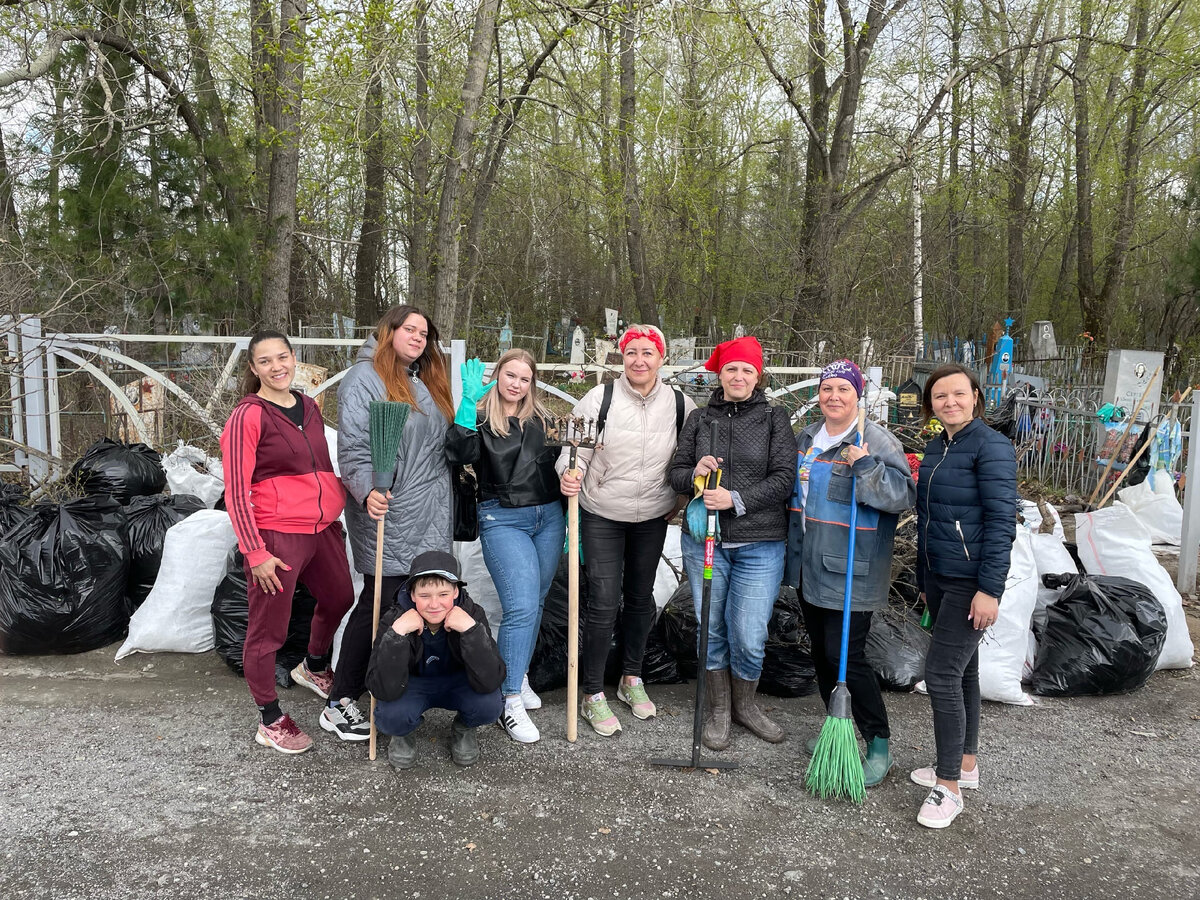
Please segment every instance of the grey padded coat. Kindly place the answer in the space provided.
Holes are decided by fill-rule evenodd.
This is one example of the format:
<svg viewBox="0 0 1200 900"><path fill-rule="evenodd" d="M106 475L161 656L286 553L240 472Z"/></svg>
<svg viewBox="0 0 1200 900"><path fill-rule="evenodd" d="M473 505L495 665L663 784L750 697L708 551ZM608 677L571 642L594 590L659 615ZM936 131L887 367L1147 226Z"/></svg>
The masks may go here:
<svg viewBox="0 0 1200 900"><path fill-rule="evenodd" d="M421 412L414 408L408 418L397 455L395 477L385 527L383 570L385 576L406 575L415 556L430 550L452 551L452 518L451 475L443 448L448 423L422 381L412 376L411 386ZM384 384L372 364L376 341L374 335L360 348L356 361L338 386L338 459L342 482L351 496L344 511L357 572L374 574L377 523L370 518L363 503L373 487L369 424L370 401L387 399Z"/></svg>

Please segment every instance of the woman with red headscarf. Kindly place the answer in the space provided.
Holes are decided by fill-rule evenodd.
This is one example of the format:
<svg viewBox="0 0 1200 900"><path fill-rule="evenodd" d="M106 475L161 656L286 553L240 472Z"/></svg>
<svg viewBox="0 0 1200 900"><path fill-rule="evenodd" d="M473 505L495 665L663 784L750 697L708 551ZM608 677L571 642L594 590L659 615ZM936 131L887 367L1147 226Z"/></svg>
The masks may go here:
<svg viewBox="0 0 1200 900"><path fill-rule="evenodd" d="M583 631L581 716L603 737L620 732L622 726L608 704L603 685L604 669L618 613L622 609L624 657L616 698L629 706L635 718L646 719L656 715L655 705L648 698L641 676L643 654L656 611L652 590L669 520L678 509L678 497L666 479L680 428L695 403L662 383L658 373L665 359L665 339L658 327L632 324L618 340L625 370L614 384L593 388L576 404L572 416L599 419L606 395L609 399L600 436L603 447L578 450L576 474L568 474L569 451L564 450L557 464L564 496L580 495L582 548L589 594Z"/></svg>
<svg viewBox="0 0 1200 900"><path fill-rule="evenodd" d="M770 404L764 392L763 355L758 339L748 336L718 344L705 367L719 377L706 408L693 412L683 429L670 473L673 490L687 493L716 469L722 476L716 488L706 489L688 509L687 524L681 539L684 563L699 620L702 591L707 512L718 511L718 532L712 567L711 602L708 651L703 669L709 700L702 740L709 749L724 750L729 746L732 720L767 742L779 743L785 732L758 707L755 696L763 665L768 626L783 575L788 523L786 501L792 489L795 445L787 409Z"/></svg>

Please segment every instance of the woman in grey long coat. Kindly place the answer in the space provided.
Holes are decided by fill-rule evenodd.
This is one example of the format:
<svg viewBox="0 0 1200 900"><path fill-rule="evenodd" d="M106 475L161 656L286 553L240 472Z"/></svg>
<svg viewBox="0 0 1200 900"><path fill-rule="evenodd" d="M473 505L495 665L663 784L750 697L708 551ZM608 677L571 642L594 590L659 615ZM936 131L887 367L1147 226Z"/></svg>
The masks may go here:
<svg viewBox="0 0 1200 900"><path fill-rule="evenodd" d="M377 520L386 519L381 594L389 604L405 582L413 559L425 551L450 549L452 541L452 476L444 454L445 433L455 416L446 363L438 345L438 333L432 321L416 307L397 306L384 314L374 334L364 345L338 388L338 457L341 479L349 495L345 514L356 570L364 575L363 589L344 630L336 675L320 727L341 737L369 732L369 724L356 705L364 690L371 645ZM373 489L369 423L370 402L380 400L405 401L412 406L399 446L391 489L384 494Z"/></svg>

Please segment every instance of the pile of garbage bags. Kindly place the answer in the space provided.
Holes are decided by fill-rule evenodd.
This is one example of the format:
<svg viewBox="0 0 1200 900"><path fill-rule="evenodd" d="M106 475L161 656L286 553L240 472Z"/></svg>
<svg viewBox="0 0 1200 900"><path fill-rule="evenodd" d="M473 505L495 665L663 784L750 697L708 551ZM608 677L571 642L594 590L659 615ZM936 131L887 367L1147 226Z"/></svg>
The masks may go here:
<svg viewBox="0 0 1200 900"><path fill-rule="evenodd" d="M83 492L83 497L28 505L24 493L6 484L0 494L0 654L76 653L92 650L118 640L126 633L132 612L144 601L158 575L165 535L170 527L204 506L196 497L162 494L166 481L159 454L143 444L124 444L104 438L89 448L71 468L67 482Z"/></svg>

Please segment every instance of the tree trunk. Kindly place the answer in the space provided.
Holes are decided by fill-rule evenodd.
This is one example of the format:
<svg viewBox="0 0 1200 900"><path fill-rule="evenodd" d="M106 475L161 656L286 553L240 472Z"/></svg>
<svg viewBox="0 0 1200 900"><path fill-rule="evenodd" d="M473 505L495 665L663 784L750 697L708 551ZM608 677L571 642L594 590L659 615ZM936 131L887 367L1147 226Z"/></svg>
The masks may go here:
<svg viewBox="0 0 1200 900"><path fill-rule="evenodd" d="M251 82L254 96L255 150L252 200L257 214L261 219L265 214L267 205L272 144L277 121L277 101L275 95L275 56L272 49L277 41L270 0L250 0Z"/></svg>
<svg viewBox="0 0 1200 900"><path fill-rule="evenodd" d="M634 136L636 124L636 91L634 42L637 25L637 0L630 0L621 8L619 21L620 87L620 102L618 140L623 193L626 242L633 289L640 319L647 324L661 326L661 320L650 282L643 238L643 228Z"/></svg>
<svg viewBox="0 0 1200 900"><path fill-rule="evenodd" d="M429 250L430 222L429 185L432 151L429 131L430 121L430 97L428 76L430 65L430 52L427 15L430 0L417 0L414 25L415 55L414 107L417 132L414 148L411 177L412 187L408 208L409 220L408 239L408 303L424 309L432 293L431 280L432 274Z"/></svg>
<svg viewBox="0 0 1200 900"><path fill-rule="evenodd" d="M947 309L957 309L962 295L961 235L963 228L963 208L960 163L962 148L962 87L959 81L952 89L950 101L950 124L947 190L948 300ZM951 32L950 65L951 71L957 71L961 63L961 42L963 30L963 0L955 0L951 9ZM923 348L923 335L919 333L916 337L918 356Z"/></svg>
<svg viewBox="0 0 1200 900"><path fill-rule="evenodd" d="M457 290L460 246L459 233L461 225L460 200L466 173L466 161L477 126L476 115L485 85L492 45L496 34L499 0L481 0L477 10L460 98L461 106L457 116L446 161L435 235L437 273L434 280L435 322L442 336L448 340L453 336L457 309Z"/></svg>
<svg viewBox="0 0 1200 900"><path fill-rule="evenodd" d="M620 206L612 137L612 83L613 29L601 24L603 48L599 69L600 91L600 149L599 160L601 189L603 193L603 208L605 217L606 273L605 290L602 303L617 306L622 272L623 242L621 235ZM602 21L608 21L609 4L606 4Z"/></svg>
<svg viewBox="0 0 1200 900"><path fill-rule="evenodd" d="M278 99L274 106L277 113L276 138L272 147L267 213L263 246L262 307L262 324L286 330L290 324L290 280L292 245L295 227L300 134L299 127L304 76L307 0L281 0L278 48L275 63L274 91Z"/></svg>
<svg viewBox="0 0 1200 900"><path fill-rule="evenodd" d="M363 176L365 190L359 243L355 257L354 280L354 309L356 321L363 326L377 321L383 311L378 292L379 277L383 246L385 183L383 122L383 90L381 69L383 62L384 10L382 0L371 0L367 12L366 35L366 57L370 69L364 111L365 144L364 149Z"/></svg>
<svg viewBox="0 0 1200 900"><path fill-rule="evenodd" d="M1098 339L1105 327L1095 291L1094 252L1092 210L1091 138L1089 116L1089 66L1093 10L1091 0L1082 0L1080 11L1080 36L1072 78L1075 119L1074 127L1076 212L1074 234L1076 246L1076 282L1079 306L1084 329Z"/></svg>
<svg viewBox="0 0 1200 900"><path fill-rule="evenodd" d="M3 139L2 129L0 129L0 239L10 243L20 237L18 216L12 189L12 179L8 165Z"/></svg>

